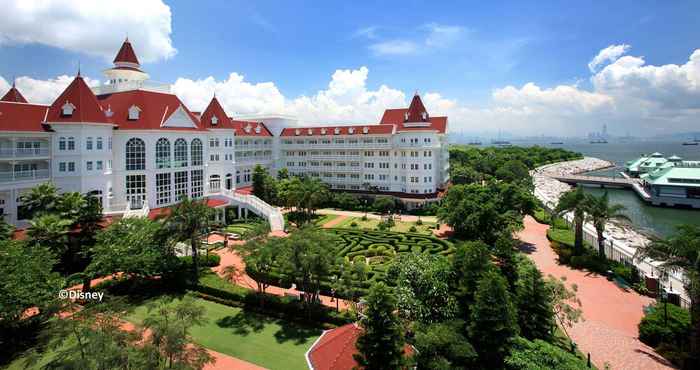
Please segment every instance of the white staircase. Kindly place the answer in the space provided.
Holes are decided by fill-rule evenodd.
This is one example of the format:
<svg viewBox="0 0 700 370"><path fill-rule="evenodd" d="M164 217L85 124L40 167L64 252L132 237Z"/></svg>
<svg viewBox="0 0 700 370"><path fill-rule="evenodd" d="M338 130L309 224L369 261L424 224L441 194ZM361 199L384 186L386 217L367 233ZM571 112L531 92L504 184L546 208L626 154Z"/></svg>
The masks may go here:
<svg viewBox="0 0 700 370"><path fill-rule="evenodd" d="M150 211L148 204L145 200L143 204L142 208L136 209L132 209L127 205L126 209L123 214L123 218L140 217L147 217Z"/></svg>
<svg viewBox="0 0 700 370"><path fill-rule="evenodd" d="M254 212L266 218L269 222L271 231L280 231L284 230L284 226L285 224L283 215L279 209L265 202L256 196L255 195L239 194L234 191L225 189L222 189L220 194L232 200L240 206L244 206L250 209Z"/></svg>

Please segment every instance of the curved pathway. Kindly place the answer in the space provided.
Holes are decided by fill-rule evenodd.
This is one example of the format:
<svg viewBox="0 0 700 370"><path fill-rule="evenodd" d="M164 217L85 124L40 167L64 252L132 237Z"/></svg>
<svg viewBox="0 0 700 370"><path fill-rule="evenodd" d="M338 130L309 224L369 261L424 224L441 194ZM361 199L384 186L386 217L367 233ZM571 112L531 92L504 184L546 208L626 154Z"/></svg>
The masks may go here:
<svg viewBox="0 0 700 370"><path fill-rule="evenodd" d="M517 236L525 244L522 249L535 263L545 276L550 274L558 278L566 277L567 285L575 283L578 287L578 297L582 304L583 316L585 320L576 324L568 331L583 353L590 353L593 362L602 369L607 362L613 370L633 370L674 369L670 363L655 353L653 349L639 341L637 326L643 316L643 307L655 302L650 297L642 296L631 290L624 289L600 275L580 270L575 270L563 265L558 264L556 254L551 248L546 235L549 226L538 223L528 215L524 221L525 227Z"/></svg>

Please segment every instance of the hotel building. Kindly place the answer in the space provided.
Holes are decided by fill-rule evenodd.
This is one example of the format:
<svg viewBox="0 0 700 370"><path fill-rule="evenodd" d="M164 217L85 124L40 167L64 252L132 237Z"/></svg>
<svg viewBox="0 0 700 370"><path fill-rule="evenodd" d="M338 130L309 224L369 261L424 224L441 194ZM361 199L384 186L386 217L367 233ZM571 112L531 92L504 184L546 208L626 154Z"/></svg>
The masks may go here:
<svg viewBox="0 0 700 370"><path fill-rule="evenodd" d="M14 85L0 100L0 210L7 221L16 224L25 219L18 199L23 192L43 182L51 181L61 190L93 194L100 199L105 213L123 213L142 208L152 209L170 206L183 196L198 198L219 195L251 184L253 168L259 163L273 174L285 167L293 174L302 174L322 179L333 190L392 196L413 208L435 200L448 181L447 117L431 117L416 94L408 108L386 110L379 124L301 127L291 118L278 116L241 120L229 117L215 96L203 112L192 112L166 85L153 83L142 69L130 42L126 39L114 60L114 66L104 71L106 84L90 88L79 74L51 105L35 104L27 101Z"/></svg>

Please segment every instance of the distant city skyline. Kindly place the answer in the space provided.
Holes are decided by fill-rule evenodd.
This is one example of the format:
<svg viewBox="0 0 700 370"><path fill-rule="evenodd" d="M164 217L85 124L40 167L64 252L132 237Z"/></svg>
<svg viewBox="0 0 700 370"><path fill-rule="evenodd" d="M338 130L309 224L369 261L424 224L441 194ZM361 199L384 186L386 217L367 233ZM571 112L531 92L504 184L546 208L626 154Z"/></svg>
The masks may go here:
<svg viewBox="0 0 700 370"><path fill-rule="evenodd" d="M152 79L173 84L173 91L194 110L202 110L214 92L230 114L288 114L298 116L302 122L318 124L376 123L385 109L406 106L417 89L431 113L450 116L450 130L455 133L504 132L517 136L543 135L584 137L607 123L609 134L620 136L629 131L640 137L699 131L700 112L700 2L680 1L671 3L599 2L580 4L549 2L487 4L480 2L454 2L438 4L418 1L369 3L263 2L221 1L201 2L147 0L100 3L54 0L27 6L26 1L2 0L4 14L0 23L0 95L14 82L31 102L50 103L71 81L79 66L89 85L99 84L102 70L109 66L115 50L128 35Z"/></svg>

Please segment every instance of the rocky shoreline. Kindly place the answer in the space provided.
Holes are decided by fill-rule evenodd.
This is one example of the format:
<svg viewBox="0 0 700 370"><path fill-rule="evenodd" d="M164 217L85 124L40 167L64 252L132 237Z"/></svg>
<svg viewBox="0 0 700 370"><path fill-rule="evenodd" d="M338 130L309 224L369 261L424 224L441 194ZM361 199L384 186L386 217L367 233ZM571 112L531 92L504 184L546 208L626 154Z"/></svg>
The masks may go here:
<svg viewBox="0 0 700 370"><path fill-rule="evenodd" d="M608 168L615 165L611 162L592 157L584 157L583 159L556 163L539 167L531 172L535 189L535 196L548 207L552 209L556 206L561 195L573 187L552 177L558 176L569 175L593 171ZM650 239L640 231L636 230L630 225L617 222L609 222L606 226L606 239L611 239L625 245L633 254L637 247L648 243Z"/></svg>

